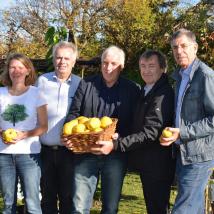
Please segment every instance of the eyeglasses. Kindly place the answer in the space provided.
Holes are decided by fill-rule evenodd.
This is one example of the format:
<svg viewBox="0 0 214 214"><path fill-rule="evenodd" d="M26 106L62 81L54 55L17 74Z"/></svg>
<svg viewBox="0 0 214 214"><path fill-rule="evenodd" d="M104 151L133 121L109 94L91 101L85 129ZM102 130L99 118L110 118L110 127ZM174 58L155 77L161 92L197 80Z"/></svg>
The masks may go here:
<svg viewBox="0 0 214 214"><path fill-rule="evenodd" d="M180 48L183 50L187 50L188 47L194 44L195 43L184 44L186 43L179 45L172 45L172 49L174 50L178 50Z"/></svg>

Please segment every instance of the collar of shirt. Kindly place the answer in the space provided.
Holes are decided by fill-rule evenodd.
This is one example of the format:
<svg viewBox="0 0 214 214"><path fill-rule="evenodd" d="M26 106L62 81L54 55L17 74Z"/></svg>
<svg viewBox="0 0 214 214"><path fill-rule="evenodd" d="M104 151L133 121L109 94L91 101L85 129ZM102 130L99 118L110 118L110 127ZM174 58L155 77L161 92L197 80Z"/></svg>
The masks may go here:
<svg viewBox="0 0 214 214"><path fill-rule="evenodd" d="M185 69L180 69L179 73L183 79L184 78L188 76L189 77L190 77L191 69L192 71L193 62Z"/></svg>
<svg viewBox="0 0 214 214"><path fill-rule="evenodd" d="M144 86L144 91L145 91L144 95L146 96L151 89L153 88L154 84L148 84Z"/></svg>
<svg viewBox="0 0 214 214"><path fill-rule="evenodd" d="M72 81L72 75L71 73L69 77L65 82L68 83ZM57 81L59 80L55 72L53 74L53 79Z"/></svg>

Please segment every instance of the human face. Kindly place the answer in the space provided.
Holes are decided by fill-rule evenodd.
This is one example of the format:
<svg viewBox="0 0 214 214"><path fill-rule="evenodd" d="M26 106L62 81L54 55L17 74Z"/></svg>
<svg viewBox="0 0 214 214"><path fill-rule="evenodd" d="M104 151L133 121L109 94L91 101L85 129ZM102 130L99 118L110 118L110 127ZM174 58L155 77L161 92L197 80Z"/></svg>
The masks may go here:
<svg viewBox="0 0 214 214"><path fill-rule="evenodd" d="M156 55L154 55L147 59L146 58L142 58L139 62L139 64L141 76L144 81L147 85L150 85L155 83L159 80L161 76L164 71L164 69L161 69L159 64L158 59Z"/></svg>
<svg viewBox="0 0 214 214"><path fill-rule="evenodd" d="M192 41L187 37L184 35L181 36L173 40L171 45L172 47L173 53L175 60L179 66L180 64L180 66L185 69L186 68L193 62L196 57L197 49L198 48L197 43L196 43Z"/></svg>
<svg viewBox="0 0 214 214"><path fill-rule="evenodd" d="M25 84L25 79L28 74L29 76L29 69L26 68L23 63L18 60L14 59L9 63L9 75L12 82L12 84L21 83Z"/></svg>
<svg viewBox="0 0 214 214"><path fill-rule="evenodd" d="M70 75L71 72L74 65L76 61L76 57L71 48L58 48L55 54L54 62L55 70L57 74L57 75L61 76L65 76Z"/></svg>
<svg viewBox="0 0 214 214"><path fill-rule="evenodd" d="M121 65L119 59L119 57L114 53L108 53L104 58L102 62L101 67L102 74L107 86L110 87L112 87L117 81L119 77L121 70Z"/></svg>

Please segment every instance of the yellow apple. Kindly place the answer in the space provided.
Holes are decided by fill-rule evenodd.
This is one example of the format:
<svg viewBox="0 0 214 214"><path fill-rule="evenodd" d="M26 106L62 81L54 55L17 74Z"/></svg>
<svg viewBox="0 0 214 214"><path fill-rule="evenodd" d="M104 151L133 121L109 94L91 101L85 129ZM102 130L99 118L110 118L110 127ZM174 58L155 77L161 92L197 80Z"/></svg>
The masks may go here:
<svg viewBox="0 0 214 214"><path fill-rule="evenodd" d="M64 135L68 135L72 134L72 130L74 126L78 124L78 120L76 119L72 120L71 121L64 124L63 129L63 133Z"/></svg>
<svg viewBox="0 0 214 214"><path fill-rule="evenodd" d="M78 121L85 118L88 118L84 116L80 116L76 118Z"/></svg>
<svg viewBox="0 0 214 214"><path fill-rule="evenodd" d="M103 128L99 127L93 130L95 132L99 132L103 131Z"/></svg>
<svg viewBox="0 0 214 214"><path fill-rule="evenodd" d="M83 124L89 120L90 119L86 117L82 117L82 118L78 120L79 124Z"/></svg>
<svg viewBox="0 0 214 214"><path fill-rule="evenodd" d="M4 131L2 137L3 135L3 140L6 142L12 142L17 136L17 132L12 128L10 128Z"/></svg>
<svg viewBox="0 0 214 214"><path fill-rule="evenodd" d="M89 119L86 123L87 128L92 131L95 130L95 129L100 127L101 123L99 118L94 117L94 118Z"/></svg>
<svg viewBox="0 0 214 214"><path fill-rule="evenodd" d="M104 128L105 128L111 124L112 124L112 119L109 117L105 116L103 117L102 117L100 121L101 121L101 127Z"/></svg>
<svg viewBox="0 0 214 214"><path fill-rule="evenodd" d="M162 132L162 136L166 138L168 138L172 136L172 132L166 129L165 128Z"/></svg>
<svg viewBox="0 0 214 214"><path fill-rule="evenodd" d="M87 127L83 124L78 124L74 126L72 130L72 133L84 133L84 132L86 128Z"/></svg>

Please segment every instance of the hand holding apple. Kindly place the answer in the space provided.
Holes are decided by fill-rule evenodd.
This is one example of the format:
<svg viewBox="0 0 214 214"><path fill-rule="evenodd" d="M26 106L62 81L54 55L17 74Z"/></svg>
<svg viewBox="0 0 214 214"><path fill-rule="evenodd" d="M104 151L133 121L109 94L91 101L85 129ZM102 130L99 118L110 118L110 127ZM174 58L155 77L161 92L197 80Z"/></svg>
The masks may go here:
<svg viewBox="0 0 214 214"><path fill-rule="evenodd" d="M17 136L17 133L15 129L11 128L8 129L4 131L2 131L2 138L4 142L4 143L9 144L13 144L17 142L15 140Z"/></svg>
<svg viewBox="0 0 214 214"><path fill-rule="evenodd" d="M167 127L163 130L162 134L159 139L161 145L164 146L168 146L170 145L178 139L180 138L180 130L179 128L175 128Z"/></svg>
<svg viewBox="0 0 214 214"><path fill-rule="evenodd" d="M165 129L162 131L162 135L164 138L168 138L172 136L172 132L167 129Z"/></svg>

